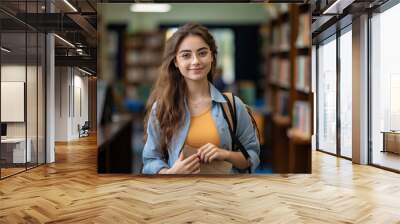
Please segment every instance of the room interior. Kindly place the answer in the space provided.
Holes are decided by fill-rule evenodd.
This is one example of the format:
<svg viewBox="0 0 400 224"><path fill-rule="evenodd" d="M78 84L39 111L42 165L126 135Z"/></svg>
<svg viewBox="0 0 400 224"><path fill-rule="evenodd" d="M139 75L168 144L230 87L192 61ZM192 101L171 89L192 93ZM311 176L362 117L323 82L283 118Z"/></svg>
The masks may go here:
<svg viewBox="0 0 400 224"><path fill-rule="evenodd" d="M396 55L400 50L400 32L394 28L400 19L400 4L395 0L374 1L312 0L302 2L304 6L269 7L277 3L264 3L270 19L247 16L238 20L265 19L259 35L276 44L284 41L275 42L287 29L286 24L294 18L290 12L310 12L310 50L302 47L287 51L278 48L264 54L271 60L257 65L259 74L282 74L274 71L288 71L290 94L281 94L288 88L279 76L254 76L255 83L268 89L265 93L256 88L244 88L242 93L250 102L260 96L267 102L272 102L269 115L264 117L265 147L273 149L262 154L268 167L260 167L264 171L254 175L147 176L143 175L132 175L131 170L141 170L140 163L132 163L132 157L142 146L142 134L141 116L125 117L115 105L123 105L123 95L138 99L146 96L146 88L125 92L119 83L110 84L113 68L121 79L126 73L119 65L103 63L105 57L122 58L117 51L125 30L134 32L137 27L153 26L154 20L135 20L130 24L121 24L115 11L108 12L113 23L106 27L100 5L108 3L130 5L126 1L110 0L74 0L50 1L2 0L0 4L0 108L1 112L0 181L0 222L9 223L97 222L102 223L215 223L398 223L400 203L400 156L399 152L400 138L400 106L396 97L400 90L400 70ZM299 55L310 55L308 76L310 81L308 95L298 85ZM99 151L105 146L116 151L125 146L130 154L118 155L109 150ZM80 137L82 126L87 120L90 124L88 137ZM134 115L143 105L131 101L128 105ZM293 134L292 127L298 127L311 135ZM310 161L293 160L293 154L302 157L310 155ZM169 21L164 27L175 27L180 21ZM101 49L96 42L106 41L110 46ZM297 119L300 114L309 119L308 125L299 125L307 119ZM103 34L109 32L109 36L94 36L93 30ZM130 16L129 8L117 12ZM293 37L288 43L296 45L298 41ZM299 99L307 101L308 105L296 103ZM273 164L278 157L282 162ZM290 102L288 107L280 102ZM114 173L107 172L113 167Z"/></svg>

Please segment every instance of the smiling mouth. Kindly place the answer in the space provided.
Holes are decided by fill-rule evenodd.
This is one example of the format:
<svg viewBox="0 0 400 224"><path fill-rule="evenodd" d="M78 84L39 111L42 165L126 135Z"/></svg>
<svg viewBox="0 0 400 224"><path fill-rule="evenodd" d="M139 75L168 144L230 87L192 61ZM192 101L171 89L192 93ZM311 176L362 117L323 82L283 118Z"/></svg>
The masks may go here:
<svg viewBox="0 0 400 224"><path fill-rule="evenodd" d="M194 68L192 69L188 69L190 70L199 71L197 70L202 70L204 68Z"/></svg>

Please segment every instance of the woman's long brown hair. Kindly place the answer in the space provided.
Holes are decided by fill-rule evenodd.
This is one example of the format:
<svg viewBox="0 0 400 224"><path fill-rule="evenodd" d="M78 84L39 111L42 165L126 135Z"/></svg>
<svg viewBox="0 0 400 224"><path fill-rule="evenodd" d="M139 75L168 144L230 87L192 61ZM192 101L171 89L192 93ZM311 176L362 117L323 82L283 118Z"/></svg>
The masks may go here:
<svg viewBox="0 0 400 224"><path fill-rule="evenodd" d="M166 154L172 137L183 124L185 116L185 100L187 97L187 86L183 77L178 68L175 67L174 63L178 49L184 38L190 35L193 35L201 37L209 47L212 53L213 60L210 71L207 75L208 81L212 82L213 74L215 73L216 63L217 49L214 38L209 32L207 28L197 23L187 23L181 27L167 40L164 51L162 64L160 68L159 75L146 104L146 113L144 121L144 129L146 134L148 120L154 103L156 102L156 117L158 121L160 130L160 145L162 152ZM145 133L145 141L147 140L147 136Z"/></svg>

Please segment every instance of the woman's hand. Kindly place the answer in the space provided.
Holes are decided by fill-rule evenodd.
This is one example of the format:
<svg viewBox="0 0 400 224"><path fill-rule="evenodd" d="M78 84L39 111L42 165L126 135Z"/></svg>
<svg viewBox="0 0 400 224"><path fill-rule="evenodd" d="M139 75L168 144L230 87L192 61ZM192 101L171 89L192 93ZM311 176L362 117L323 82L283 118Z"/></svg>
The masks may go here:
<svg viewBox="0 0 400 224"><path fill-rule="evenodd" d="M196 174L200 172L200 161L197 155L195 154L192 155L186 158L184 158L182 152L179 156L179 157L174 164L168 171L169 174Z"/></svg>
<svg viewBox="0 0 400 224"><path fill-rule="evenodd" d="M211 143L207 143L199 148L198 151L197 155L199 156L201 162L207 163L211 162L215 160L226 160L229 156L229 151L227 150L221 149L217 147L213 144Z"/></svg>

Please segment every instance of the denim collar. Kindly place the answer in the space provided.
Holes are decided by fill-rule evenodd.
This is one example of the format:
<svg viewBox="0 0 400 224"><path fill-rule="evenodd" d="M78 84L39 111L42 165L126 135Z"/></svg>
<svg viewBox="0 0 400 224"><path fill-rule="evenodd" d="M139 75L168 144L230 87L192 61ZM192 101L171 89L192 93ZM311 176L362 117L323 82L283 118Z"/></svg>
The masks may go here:
<svg viewBox="0 0 400 224"><path fill-rule="evenodd" d="M220 91L210 82L209 83L209 88L211 99L211 101L218 103L224 103L228 102L226 100ZM189 110L186 98L185 100L184 98L185 106L186 110L189 111Z"/></svg>
<svg viewBox="0 0 400 224"><path fill-rule="evenodd" d="M209 86L211 98L211 100L216 102L219 103L226 103L226 101L221 92L217 89L216 88L211 82L209 82Z"/></svg>

